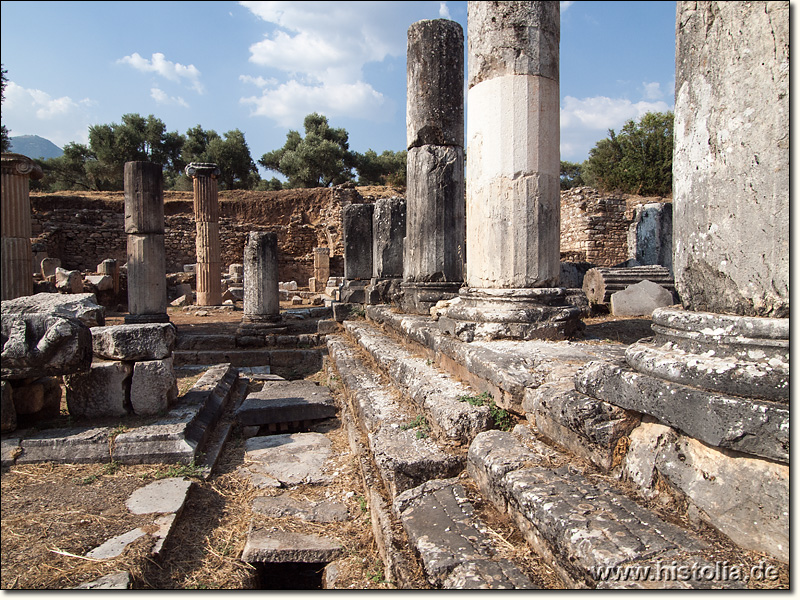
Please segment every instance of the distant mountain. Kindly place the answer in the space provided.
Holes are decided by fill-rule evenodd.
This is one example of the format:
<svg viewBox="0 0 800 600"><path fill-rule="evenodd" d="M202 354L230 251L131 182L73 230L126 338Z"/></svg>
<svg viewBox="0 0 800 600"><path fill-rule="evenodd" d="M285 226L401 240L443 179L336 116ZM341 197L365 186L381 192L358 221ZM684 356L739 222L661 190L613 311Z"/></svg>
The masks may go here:
<svg viewBox="0 0 800 600"><path fill-rule="evenodd" d="M10 152L21 154L31 158L39 158L46 159L59 157L63 154L63 150L50 141L37 135L24 135L20 136L12 136L9 138L10 144Z"/></svg>

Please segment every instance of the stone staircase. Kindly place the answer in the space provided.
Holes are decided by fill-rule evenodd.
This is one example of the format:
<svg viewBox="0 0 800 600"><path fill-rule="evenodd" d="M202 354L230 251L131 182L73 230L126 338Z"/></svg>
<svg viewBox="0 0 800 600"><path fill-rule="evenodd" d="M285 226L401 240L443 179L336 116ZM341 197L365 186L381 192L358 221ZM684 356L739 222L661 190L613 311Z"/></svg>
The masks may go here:
<svg viewBox="0 0 800 600"><path fill-rule="evenodd" d="M497 545L465 494L465 487L473 488L520 531L531 551L554 569L565 587L625 589L743 587L743 582L708 578L709 570L720 569L712 560L721 543L730 556L741 550L719 535L698 532L669 511L654 506L618 478L620 456L625 454L627 435L640 421L640 415L575 392L572 382L580 367L592 360L622 361L625 348L618 344L554 342L467 344L440 334L436 323L425 317L398 314L381 305L367 308L367 320L344 321L342 331L327 336L331 380L341 382L347 401L341 416L349 429L351 447L358 456L366 489L370 490L373 528L385 566L399 587L413 587L413 560L421 561L428 586L444 589L502 589L539 587L523 566L502 558ZM504 409L516 424L502 432L495 424Z"/></svg>

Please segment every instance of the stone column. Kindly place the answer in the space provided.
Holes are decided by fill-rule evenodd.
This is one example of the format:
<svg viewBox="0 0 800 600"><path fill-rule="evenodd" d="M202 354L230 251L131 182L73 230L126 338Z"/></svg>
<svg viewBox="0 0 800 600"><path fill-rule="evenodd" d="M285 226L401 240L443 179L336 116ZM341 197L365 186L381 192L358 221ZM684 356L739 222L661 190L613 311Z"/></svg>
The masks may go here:
<svg viewBox="0 0 800 600"><path fill-rule="evenodd" d="M560 188L559 119L559 59L560 11L558 2L473 2L468 2L468 80L467 151L467 288L461 288L460 302L453 305L439 326L467 342L475 337L525 339L540 338L561 339L570 335L579 325L579 311L565 303L565 289L555 287L559 282Z"/></svg>
<svg viewBox="0 0 800 600"><path fill-rule="evenodd" d="M196 224L196 304L203 306L217 306L222 304L220 244L219 239L219 208L217 182L220 171L215 163L190 163L185 170L186 174L193 178L194 209Z"/></svg>
<svg viewBox="0 0 800 600"><path fill-rule="evenodd" d="M114 294L119 293L120 286L119 275L119 267L117 259L106 259L97 265L97 272L102 275L107 275L112 278Z"/></svg>
<svg viewBox="0 0 800 600"><path fill-rule="evenodd" d="M462 27L454 21L438 19L416 22L408 29L407 63L407 206L406 239L404 247L403 284L403 309L408 312L426 314L437 301L455 297L463 281L463 268L465 256L464 139L464 39Z"/></svg>
<svg viewBox="0 0 800 600"><path fill-rule="evenodd" d="M369 284L373 271L373 220L374 204L351 204L342 208L344 256L344 281L341 293L341 302L360 303L365 303L365 288Z"/></svg>
<svg viewBox="0 0 800 600"><path fill-rule="evenodd" d="M324 291L328 279L330 275L330 249L327 247L317 247L313 249L313 287L310 291L319 293Z"/></svg>
<svg viewBox="0 0 800 600"><path fill-rule="evenodd" d="M373 219L373 275L367 290L367 304L400 303L402 295L401 286L403 278L404 241L406 234L406 202L401 197L379 198L375 203Z"/></svg>
<svg viewBox="0 0 800 600"><path fill-rule="evenodd" d="M264 330L273 331L281 320L278 281L278 249L277 234L269 232L250 232L243 252L244 266L244 313L241 331L245 330L253 332Z"/></svg>
<svg viewBox="0 0 800 600"><path fill-rule="evenodd" d="M30 178L39 179L43 176L42 169L28 157L12 153L2 153L2 201L0 219L2 230L2 262L0 270L0 276L2 280L2 301L33 294L33 275L32 254L30 238L32 234L29 183Z"/></svg>
<svg viewBox="0 0 800 600"><path fill-rule="evenodd" d="M125 226L127 241L128 314L124 322L134 324L139 323L168 322L166 284L166 264L164 234L163 168L159 164L135 161L125 163L124 170Z"/></svg>

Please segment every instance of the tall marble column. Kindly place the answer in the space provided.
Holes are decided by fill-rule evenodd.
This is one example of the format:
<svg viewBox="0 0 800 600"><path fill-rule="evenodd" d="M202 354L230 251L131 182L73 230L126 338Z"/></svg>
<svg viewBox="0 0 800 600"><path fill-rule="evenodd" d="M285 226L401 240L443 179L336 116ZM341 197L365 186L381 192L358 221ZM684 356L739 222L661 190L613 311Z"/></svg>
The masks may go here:
<svg viewBox="0 0 800 600"><path fill-rule="evenodd" d="M408 312L426 314L437 301L455 297L463 281L463 268L465 256L464 139L464 73L463 30L457 22L442 19L415 22L408 30L407 63L407 147L406 240L404 246L403 279L403 309Z"/></svg>
<svg viewBox="0 0 800 600"><path fill-rule="evenodd" d="M203 306L217 306L222 304L220 244L219 237L219 208L217 182L220 171L215 163L189 163L184 172L193 179L194 209L196 224L196 304Z"/></svg>
<svg viewBox="0 0 800 600"><path fill-rule="evenodd" d="M2 300L9 300L14 298L33 294L33 275L32 254L30 238L32 233L29 188L30 178L41 179L43 175L42 169L28 157L13 153L3 153L1 161L2 167L2 201L0 219L0 226L2 230L2 263L0 271L2 282Z"/></svg>
<svg viewBox="0 0 800 600"><path fill-rule="evenodd" d="M166 262L164 236L164 210L162 165L154 163L136 161L124 163L125 230L127 237L128 314L125 318L125 323L141 323L168 322L166 284Z"/></svg>
<svg viewBox="0 0 800 600"><path fill-rule="evenodd" d="M558 2L536 1L470 2L468 6L468 29L467 202L467 286L460 291L460 302L454 304L439 325L445 330L469 342L475 337L523 339L541 338L560 339L567 337L579 326L579 312L565 303L565 289L559 288L560 182L559 123L559 59L560 11Z"/></svg>
<svg viewBox="0 0 800 600"><path fill-rule="evenodd" d="M264 330L272 331L281 323L278 272L278 247L277 234L269 232L250 232L243 252L244 268L244 314L240 333L244 331L257 332Z"/></svg>

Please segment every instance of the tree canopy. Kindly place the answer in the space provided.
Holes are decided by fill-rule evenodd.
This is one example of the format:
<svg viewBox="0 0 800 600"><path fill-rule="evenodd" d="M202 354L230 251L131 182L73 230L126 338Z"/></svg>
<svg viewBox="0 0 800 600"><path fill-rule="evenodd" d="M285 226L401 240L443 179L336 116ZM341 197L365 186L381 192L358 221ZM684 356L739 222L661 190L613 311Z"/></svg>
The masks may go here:
<svg viewBox="0 0 800 600"><path fill-rule="evenodd" d="M9 132L4 123L0 128L0 152L7 152L10 147ZM4 94L7 82L7 70L0 65L0 103L4 102Z"/></svg>

